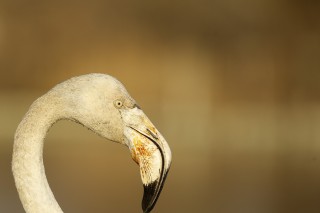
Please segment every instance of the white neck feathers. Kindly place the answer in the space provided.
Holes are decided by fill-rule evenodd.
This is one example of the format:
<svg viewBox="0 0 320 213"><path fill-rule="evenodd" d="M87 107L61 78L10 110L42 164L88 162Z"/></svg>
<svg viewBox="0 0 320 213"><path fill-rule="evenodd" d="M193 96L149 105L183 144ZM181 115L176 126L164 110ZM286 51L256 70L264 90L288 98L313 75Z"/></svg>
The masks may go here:
<svg viewBox="0 0 320 213"><path fill-rule="evenodd" d="M59 118L56 108L57 107L54 103L50 103L50 98L45 95L34 102L18 127L15 135L14 142L12 166L13 173L17 189L24 208L27 213L62 213L62 211L54 197L54 196L48 184L45 174L43 162L43 149L44 139L48 130Z"/></svg>

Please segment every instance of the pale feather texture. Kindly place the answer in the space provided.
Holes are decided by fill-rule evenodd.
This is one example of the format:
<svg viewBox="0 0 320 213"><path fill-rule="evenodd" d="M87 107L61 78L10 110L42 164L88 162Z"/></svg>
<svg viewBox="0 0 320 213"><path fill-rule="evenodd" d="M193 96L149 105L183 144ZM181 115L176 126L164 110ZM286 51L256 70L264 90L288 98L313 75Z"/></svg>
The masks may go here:
<svg viewBox="0 0 320 213"><path fill-rule="evenodd" d="M45 174L43 162L43 145L46 134L50 127L57 121L61 119L68 119L76 121L91 129L96 133L114 141L122 142L123 125L120 115L115 109L113 105L113 100L118 99L125 99L127 105L133 104L134 102L120 82L110 76L99 74L91 74L83 76L76 77L60 84L38 99L33 103L16 130L13 155L12 167L17 189L25 210L29 213L61 213L62 211L55 199L53 194L49 187Z"/></svg>
<svg viewBox="0 0 320 213"><path fill-rule="evenodd" d="M68 119L81 124L101 136L108 139L128 146L131 152L134 153L135 158L141 161L140 165L142 180L145 185L151 184L158 186L146 197L150 197L144 205L148 208L147 211L151 211L161 191L166 174L169 169L171 161L171 152L169 147L164 139L130 96L122 84L117 80L110 76L102 74L90 74L72 78L56 86L33 103L16 130L14 141L12 168L17 189L24 208L27 213L61 213L62 211L55 198L50 188L46 178L43 160L43 147L46 134L52 125L59 120L64 119ZM135 129L135 134L126 135L125 133L127 128ZM156 179L158 183L153 183ZM141 152L145 150L148 152Z"/></svg>

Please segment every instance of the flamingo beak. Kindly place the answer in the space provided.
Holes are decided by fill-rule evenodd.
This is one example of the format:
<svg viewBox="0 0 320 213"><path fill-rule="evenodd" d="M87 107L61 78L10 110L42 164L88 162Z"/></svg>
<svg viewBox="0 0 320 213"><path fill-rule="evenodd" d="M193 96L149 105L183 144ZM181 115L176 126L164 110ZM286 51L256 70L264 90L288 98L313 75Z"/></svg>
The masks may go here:
<svg viewBox="0 0 320 213"><path fill-rule="evenodd" d="M142 208L145 213L149 213L154 207L161 192L171 164L171 151L167 143L163 137L154 126L143 112L139 109L131 109L129 115L130 119L122 114L125 121L127 120L124 132L127 140L126 143L130 149L133 160L139 165L141 177L144 188L144 193L142 203Z"/></svg>

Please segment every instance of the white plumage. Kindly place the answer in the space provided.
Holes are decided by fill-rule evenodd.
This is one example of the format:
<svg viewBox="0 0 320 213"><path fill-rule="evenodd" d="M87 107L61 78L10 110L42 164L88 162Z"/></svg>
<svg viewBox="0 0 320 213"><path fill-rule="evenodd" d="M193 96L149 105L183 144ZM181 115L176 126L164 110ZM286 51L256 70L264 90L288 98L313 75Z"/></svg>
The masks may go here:
<svg viewBox="0 0 320 213"><path fill-rule="evenodd" d="M144 194L142 205L144 212L150 212L154 206L158 198L171 163L171 151L166 141L153 125L119 81L110 76L102 74L90 74L72 78L56 86L33 103L16 130L13 153L12 168L17 189L24 208L27 213L61 213L62 211L54 197L46 178L43 162L43 145L46 134L50 127L56 122L62 119L68 119L80 123L101 136L108 139L125 145L130 149L133 158L140 166L140 170L144 187Z"/></svg>

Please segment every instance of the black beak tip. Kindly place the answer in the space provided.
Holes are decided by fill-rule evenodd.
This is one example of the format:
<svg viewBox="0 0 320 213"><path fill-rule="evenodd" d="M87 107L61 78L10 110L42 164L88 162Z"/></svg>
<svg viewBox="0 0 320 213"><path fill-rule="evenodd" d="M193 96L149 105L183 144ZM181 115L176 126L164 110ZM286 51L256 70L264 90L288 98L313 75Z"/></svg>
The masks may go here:
<svg viewBox="0 0 320 213"><path fill-rule="evenodd" d="M167 170L162 178L158 179L155 181L149 184L145 185L143 185L144 187L144 193L142 203L142 208L144 213L148 213L151 212L155 205L158 199L163 187L165 181L169 170Z"/></svg>
<svg viewBox="0 0 320 213"><path fill-rule="evenodd" d="M158 181L156 181L144 186L144 193L142 203L142 208L144 213L149 213L154 207L156 203L157 199L159 195L159 190Z"/></svg>

